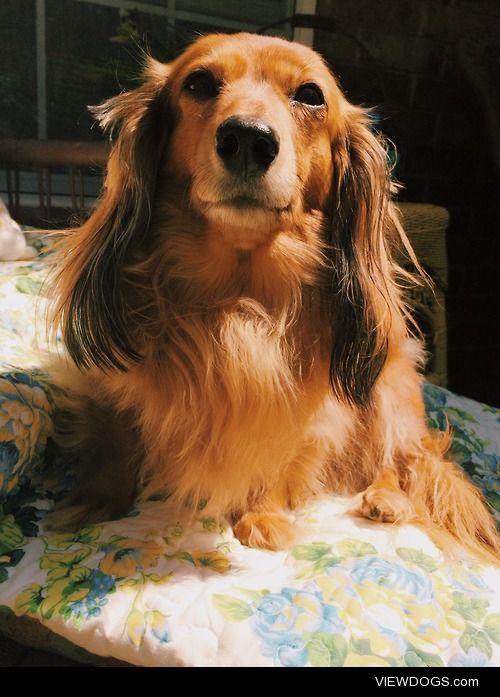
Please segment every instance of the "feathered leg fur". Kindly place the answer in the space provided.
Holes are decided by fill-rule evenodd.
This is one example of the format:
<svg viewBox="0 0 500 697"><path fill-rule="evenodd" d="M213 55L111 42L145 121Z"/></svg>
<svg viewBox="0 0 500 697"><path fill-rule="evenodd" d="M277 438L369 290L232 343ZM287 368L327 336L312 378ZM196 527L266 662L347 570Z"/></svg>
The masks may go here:
<svg viewBox="0 0 500 697"><path fill-rule="evenodd" d="M379 522L398 523L413 523L422 527L443 550L454 550L459 545L486 561L498 564L500 560L500 541L494 520L481 493L454 463L445 458L451 439L451 433L433 433L426 429L423 400L421 394L421 379L414 370L410 357L401 351L391 361L383 372L375 389L374 417L369 437L371 457L378 461L378 469L373 481L359 497L356 510L359 515Z"/></svg>

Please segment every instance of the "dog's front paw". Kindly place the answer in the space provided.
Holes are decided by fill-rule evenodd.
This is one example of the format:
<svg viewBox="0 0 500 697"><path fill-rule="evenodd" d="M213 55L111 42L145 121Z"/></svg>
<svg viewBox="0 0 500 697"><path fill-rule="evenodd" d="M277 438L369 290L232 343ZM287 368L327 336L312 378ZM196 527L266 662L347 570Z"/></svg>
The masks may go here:
<svg viewBox="0 0 500 697"><path fill-rule="evenodd" d="M241 543L250 547L267 549L271 550L286 549L291 545L294 535L293 523L282 513L276 513L266 512L254 513L250 512L243 515L233 528L235 536Z"/></svg>
<svg viewBox="0 0 500 697"><path fill-rule="evenodd" d="M394 487L387 488L383 483L375 482L357 497L356 503L353 510L354 514L377 522L401 524L408 522L415 517L415 511L411 501L403 491Z"/></svg>

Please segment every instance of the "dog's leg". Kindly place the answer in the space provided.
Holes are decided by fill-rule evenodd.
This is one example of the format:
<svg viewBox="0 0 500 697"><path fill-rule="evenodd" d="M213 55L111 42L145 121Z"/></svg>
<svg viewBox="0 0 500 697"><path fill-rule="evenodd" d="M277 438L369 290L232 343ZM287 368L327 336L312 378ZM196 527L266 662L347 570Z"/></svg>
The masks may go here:
<svg viewBox="0 0 500 697"><path fill-rule="evenodd" d="M420 511L417 519L429 532L434 541L445 550L449 546L450 536L474 555L487 561L500 564L500 540L494 519L481 492L466 476L458 466L443 457L450 441L446 436L429 434L423 441L417 457L408 457L406 464L408 473L405 484L405 488L411 500L420 503Z"/></svg>
<svg viewBox="0 0 500 697"><path fill-rule="evenodd" d="M68 531L74 531L84 526L122 517L131 508L136 492L136 472L141 452L138 446L140 439L133 426L132 419L126 414L113 414L111 408L104 408L86 397L66 405L56 418L54 438L69 455L78 457L78 482L75 488L45 519L47 528Z"/></svg>
<svg viewBox="0 0 500 697"><path fill-rule="evenodd" d="M294 538L294 525L286 510L290 503L290 487L292 483L287 475L293 468L286 468L284 475L275 483L274 487L249 505L249 510L236 518L237 522L233 526L234 535L246 546L273 550L286 549L290 547Z"/></svg>
<svg viewBox="0 0 500 697"><path fill-rule="evenodd" d="M274 508L264 509L245 513L241 517L233 527L234 533L237 538L241 543L250 547L274 550L285 549L289 547L293 539L293 524L285 513L284 509Z"/></svg>
<svg viewBox="0 0 500 697"><path fill-rule="evenodd" d="M369 486L360 496L360 502L354 511L361 516L378 522L391 523L406 523L416 518L417 512L413 503L400 486L398 473L393 468L385 468L374 483Z"/></svg>
<svg viewBox="0 0 500 697"><path fill-rule="evenodd" d="M296 529L287 511L296 509L313 496L327 490L328 466L332 445L327 439L319 437L318 433L309 432L296 458L284 468L271 490L255 503L251 504L249 512L244 513L234 527L235 536L243 543L249 546L275 550L289 548L294 540ZM337 427L337 441L344 440L345 434ZM321 431L321 424L316 420L315 427L316 431ZM329 413L325 408L325 414Z"/></svg>
<svg viewBox="0 0 500 697"><path fill-rule="evenodd" d="M421 526L442 549L448 549L457 543L482 559L500 561L500 540L493 519L478 488L472 484L456 465L443 457L450 443L449 434L433 434L427 429L420 379L403 358L394 362L383 374L375 392L372 423L367 436L368 449L365 458L377 464L373 483L362 493L356 513L377 521L400 523L413 522Z"/></svg>
<svg viewBox="0 0 500 697"><path fill-rule="evenodd" d="M360 495L361 501L355 511L359 515L379 522L402 523L412 522L423 528L442 550L448 549L457 543L474 555L489 562L500 563L500 541L494 521L478 488L472 484L455 464L445 459L441 451L444 438L428 435L418 452L403 453L397 458L399 474L395 469L385 469L377 480Z"/></svg>

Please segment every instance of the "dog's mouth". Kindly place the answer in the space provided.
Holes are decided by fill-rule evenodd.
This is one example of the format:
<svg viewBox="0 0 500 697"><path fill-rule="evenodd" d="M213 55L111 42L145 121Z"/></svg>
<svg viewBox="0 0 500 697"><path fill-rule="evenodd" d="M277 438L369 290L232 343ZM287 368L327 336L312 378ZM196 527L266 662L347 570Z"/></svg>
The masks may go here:
<svg viewBox="0 0 500 697"><path fill-rule="evenodd" d="M218 200L208 199L209 200L198 199L198 205L202 211L208 213L216 209L231 211L236 215L240 213L244 215L250 213L277 214L286 213L290 208L290 202L278 200L274 200L268 195L261 195L250 193L235 194L237 195L223 196Z"/></svg>
<svg viewBox="0 0 500 697"><path fill-rule="evenodd" d="M276 206L270 205L270 202L261 200L259 198L248 195L239 195L228 199L220 201L218 205L226 206L238 210L255 209L277 213L286 212L289 208L289 204L282 206Z"/></svg>
<svg viewBox="0 0 500 697"><path fill-rule="evenodd" d="M245 193L239 193L228 197L222 197L218 200L198 200L197 205L198 209L207 220L214 225L219 234L238 249L247 250L254 248L267 240L281 229L291 208L291 203L284 205L274 205L276 202L267 198Z"/></svg>
<svg viewBox="0 0 500 697"><path fill-rule="evenodd" d="M239 249L251 249L271 239L288 225L294 205L295 178L290 177L290 181L276 173L274 177L255 177L251 181L232 176L215 170L210 178L204 170L201 176L195 176L191 189L191 202L195 210L207 221L211 234L217 235L226 240Z"/></svg>
<svg viewBox="0 0 500 697"><path fill-rule="evenodd" d="M221 201L222 205L225 205L237 208L237 209L252 208L263 208L262 202L258 200L258 199L248 195L239 195L225 201Z"/></svg>

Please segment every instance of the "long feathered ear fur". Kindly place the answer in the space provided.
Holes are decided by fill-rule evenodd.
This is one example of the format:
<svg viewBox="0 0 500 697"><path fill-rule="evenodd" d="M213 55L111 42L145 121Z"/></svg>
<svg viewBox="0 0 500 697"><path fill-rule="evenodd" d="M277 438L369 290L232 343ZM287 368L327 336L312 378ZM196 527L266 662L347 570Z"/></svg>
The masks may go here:
<svg viewBox="0 0 500 697"><path fill-rule="evenodd" d="M332 197L331 249L332 281L331 309L332 341L330 372L332 388L338 397L348 403L363 406L369 403L372 388L387 359L389 332L395 316L401 317L406 314L395 278L398 267L391 260L391 238L402 236L404 245L412 259L416 261L397 219L391 200L391 181L386 151L381 140L370 131L368 113L364 109L347 105L345 117L345 127L332 147L334 174Z"/></svg>
<svg viewBox="0 0 500 697"><path fill-rule="evenodd" d="M59 304L55 309L55 323L61 326L66 347L77 366L84 368L95 365L102 369L114 367L124 369L126 364L140 359L137 349L132 343L128 308L123 289L123 267L132 252L144 240L149 227L159 168L168 137L167 80L168 67L148 58L145 70L145 82L138 88L119 95L92 110L104 131L119 134L109 156L103 192L96 208L89 219L81 227L69 232L61 253L62 270L56 281Z"/></svg>

